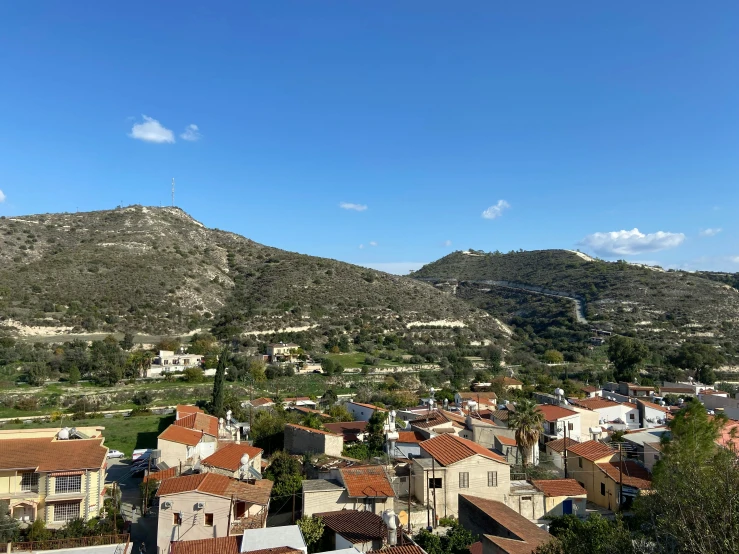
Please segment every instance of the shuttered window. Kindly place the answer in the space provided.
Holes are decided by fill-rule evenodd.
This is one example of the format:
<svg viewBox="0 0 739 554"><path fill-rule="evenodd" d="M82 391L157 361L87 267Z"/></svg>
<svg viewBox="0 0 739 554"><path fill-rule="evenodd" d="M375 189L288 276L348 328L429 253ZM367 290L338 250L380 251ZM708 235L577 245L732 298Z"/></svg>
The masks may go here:
<svg viewBox="0 0 739 554"><path fill-rule="evenodd" d="M488 471L487 476L488 474L488 486L491 487L497 487L498 485L498 478L497 471Z"/></svg>
<svg viewBox="0 0 739 554"><path fill-rule="evenodd" d="M459 475L459 488L469 488L469 472L460 472Z"/></svg>

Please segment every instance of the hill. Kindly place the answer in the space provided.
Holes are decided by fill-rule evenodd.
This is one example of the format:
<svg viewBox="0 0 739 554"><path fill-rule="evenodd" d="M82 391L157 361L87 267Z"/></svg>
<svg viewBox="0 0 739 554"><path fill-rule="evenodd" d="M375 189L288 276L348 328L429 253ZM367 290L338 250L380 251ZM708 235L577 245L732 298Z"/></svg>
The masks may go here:
<svg viewBox="0 0 739 554"><path fill-rule="evenodd" d="M608 262L588 257L582 253L563 250L540 250L502 254L477 251L455 252L423 267L413 274L415 278L433 282L437 287L449 290L511 323L511 318L531 316L532 304L539 304L538 314L569 318L572 330L595 327L642 338L651 342L674 345L687 338L720 344L723 340L735 340L738 334L739 294L730 284L736 282L731 274L706 274L675 271L623 262ZM564 299L527 292L526 288L567 296L581 301L588 326L574 321L574 306L563 310Z"/></svg>
<svg viewBox="0 0 739 554"><path fill-rule="evenodd" d="M360 324L369 320L387 329L440 325L442 321L454 321L488 337L497 332L496 322L487 314L418 281L331 260L293 253L265 246L235 234L203 226L180 209L133 206L115 210L0 218L0 325L13 332L34 335L127 331L154 335L183 333L189 330L214 328L223 335L291 328L305 329L326 324Z"/></svg>

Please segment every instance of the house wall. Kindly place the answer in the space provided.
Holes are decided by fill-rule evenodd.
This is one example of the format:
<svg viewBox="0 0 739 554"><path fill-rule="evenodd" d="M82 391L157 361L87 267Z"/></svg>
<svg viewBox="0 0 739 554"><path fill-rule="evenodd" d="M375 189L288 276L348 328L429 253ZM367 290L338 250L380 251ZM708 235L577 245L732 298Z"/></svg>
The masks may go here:
<svg viewBox="0 0 739 554"><path fill-rule="evenodd" d="M368 421L374 413L374 410L363 406L360 406L352 402L346 402L345 406L349 412L353 415L355 421Z"/></svg>
<svg viewBox="0 0 739 554"><path fill-rule="evenodd" d="M643 452L644 464L645 468L651 473L656 463L661 457L661 451L660 451L645 443L643 447L644 448Z"/></svg>
<svg viewBox="0 0 739 554"><path fill-rule="evenodd" d="M616 458L615 454L596 460L595 463L580 457L571 456L568 466L568 477L576 479L587 491L587 500L609 509L615 509L617 506L617 502L618 495L608 488L612 481L594 464L607 462ZM601 494L601 484L605 484L606 488L605 494ZM580 468L579 460L583 461Z"/></svg>
<svg viewBox="0 0 739 554"><path fill-rule="evenodd" d="M226 498L209 495L194 491L160 497L159 502L157 534L157 545L159 554L166 554L169 550L169 542L177 540L182 540L186 541L229 536L228 522L231 505L230 498ZM213 513L213 526L205 526L205 513ZM174 514L182 512L182 525L174 525ZM164 501L171 502L172 507L165 509L161 507ZM203 502L206 506L200 510L194 509L198 502Z"/></svg>
<svg viewBox="0 0 739 554"><path fill-rule="evenodd" d="M323 453L330 456L341 457L343 449L343 436L339 435L328 435L323 433L313 432L293 427L286 426L284 433L284 446L287 451L294 454L313 453Z"/></svg>
<svg viewBox="0 0 739 554"><path fill-rule="evenodd" d="M234 478L241 478L240 469L233 471L204 464L203 463L201 471L209 473L214 473ZM261 473L261 461L262 457L261 453L253 458L250 458L248 465L255 469Z"/></svg>
<svg viewBox="0 0 739 554"><path fill-rule="evenodd" d="M353 509L354 502L348 498L345 488L340 490L320 491L303 491L302 495L303 503L302 512L303 516L310 516L316 513L335 511L345 509Z"/></svg>
<svg viewBox="0 0 739 554"><path fill-rule="evenodd" d="M641 415L641 419L642 427L649 428L657 427L663 425L666 417L666 413L640 403L639 407L639 411Z"/></svg>
<svg viewBox="0 0 739 554"><path fill-rule="evenodd" d="M729 398L712 395L699 394L698 397L699 401L708 409L726 409L728 408L735 409L739 408L739 400L735 398Z"/></svg>
<svg viewBox="0 0 739 554"><path fill-rule="evenodd" d="M507 506L528 519L534 521L544 518L546 511L545 495L539 491L530 493L522 494L507 495L504 502Z"/></svg>
<svg viewBox="0 0 739 554"><path fill-rule="evenodd" d="M157 447L161 452L161 456L160 461L165 462L169 467L173 467L177 465L181 462L185 463L188 458L188 446L183 444L162 439L158 439L157 443ZM192 453L194 447L190 447Z"/></svg>
<svg viewBox="0 0 739 554"><path fill-rule="evenodd" d="M567 436L572 439L579 442L583 442L581 427L581 418L579 413L567 417L561 418L554 422L556 432L551 433L549 428L552 423L548 422L544 422L544 428L547 435L556 435L556 438L564 438L565 434L565 428L567 428ZM541 441L544 442L544 433L541 436ZM585 441L589 439L589 437L586 433ZM569 424L572 424L572 430L569 429ZM552 437L550 440L557 440Z"/></svg>
<svg viewBox="0 0 739 554"><path fill-rule="evenodd" d="M545 497L545 517L552 517L564 515L563 512L563 505L564 501L569 499L573 501L573 515L585 516L586 512L587 495L579 495L577 496L569 496Z"/></svg>

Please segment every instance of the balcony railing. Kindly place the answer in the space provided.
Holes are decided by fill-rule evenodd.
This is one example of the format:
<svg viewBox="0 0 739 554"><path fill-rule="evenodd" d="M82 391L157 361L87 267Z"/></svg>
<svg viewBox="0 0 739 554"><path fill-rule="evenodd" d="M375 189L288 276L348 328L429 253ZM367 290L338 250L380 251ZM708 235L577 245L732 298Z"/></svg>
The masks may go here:
<svg viewBox="0 0 739 554"><path fill-rule="evenodd" d="M44 541L37 541L9 543L9 552L14 553L29 552L75 548L79 548L120 544L127 545L121 552L128 552L127 548L130 538L129 534L118 534L116 535L109 535L86 537L61 539Z"/></svg>

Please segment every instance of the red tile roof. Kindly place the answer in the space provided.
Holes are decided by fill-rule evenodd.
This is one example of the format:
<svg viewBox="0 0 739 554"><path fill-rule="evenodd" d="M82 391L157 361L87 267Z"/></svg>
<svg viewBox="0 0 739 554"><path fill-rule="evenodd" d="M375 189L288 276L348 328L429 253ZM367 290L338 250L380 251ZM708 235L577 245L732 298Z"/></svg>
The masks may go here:
<svg viewBox="0 0 739 554"><path fill-rule="evenodd" d="M185 541L174 541L170 543L170 554L239 554L240 550L241 536L230 536L224 537Z"/></svg>
<svg viewBox="0 0 739 554"><path fill-rule="evenodd" d="M0 470L9 469L34 469L41 472L81 470L86 469L97 470L101 468L105 462L108 450L103 444L103 438L83 439L55 440L52 436L42 438L30 438L4 439L0 440Z"/></svg>
<svg viewBox="0 0 739 554"><path fill-rule="evenodd" d="M469 546L468 549L470 553L471 554L483 554L483 546L481 541L477 541Z"/></svg>
<svg viewBox="0 0 739 554"><path fill-rule="evenodd" d="M506 409L502 409L504 410L496 410L492 412L492 416L496 419L500 420L501 421L508 421L510 413L510 411Z"/></svg>
<svg viewBox="0 0 739 554"><path fill-rule="evenodd" d="M645 407L665 413L669 412L668 408L651 402L640 399L638 399L637 402L643 404Z"/></svg>
<svg viewBox="0 0 739 554"><path fill-rule="evenodd" d="M271 398L261 397L250 401L250 404L254 407L260 407L266 405L274 404L274 402Z"/></svg>
<svg viewBox="0 0 739 554"><path fill-rule="evenodd" d="M486 539L490 540L497 547L495 552L501 554L534 554L539 545L538 543L524 541L522 540L512 539L491 535L484 535ZM544 544L543 542L539 544Z"/></svg>
<svg viewBox="0 0 739 554"><path fill-rule="evenodd" d="M203 410L196 406L192 405L176 405L176 413L181 417L194 413L204 413Z"/></svg>
<svg viewBox="0 0 739 554"><path fill-rule="evenodd" d="M419 443L426 440L423 434L419 432L415 431L398 431L399 437L397 441L399 443Z"/></svg>
<svg viewBox="0 0 739 554"><path fill-rule="evenodd" d="M576 412L562 407L548 404L537 405L538 410L543 413L545 420L551 422L564 418L573 416L579 414Z"/></svg>
<svg viewBox="0 0 739 554"><path fill-rule="evenodd" d="M440 410L435 410L412 421L409 423L416 428L428 429L445 425L450 425L454 427L460 428L464 427L465 418L461 416L457 416L446 411Z"/></svg>
<svg viewBox="0 0 739 554"><path fill-rule="evenodd" d="M168 427L165 431L160 434L158 438L160 439L187 445L192 446L196 446L201 440L204 434L200 431L196 431L185 427L177 426L173 424Z"/></svg>
<svg viewBox="0 0 739 554"><path fill-rule="evenodd" d="M480 455L489 459L505 464L507 464L505 458L469 440L450 434L443 434L420 443L422 449L444 466L450 465L471 457L475 455Z"/></svg>
<svg viewBox="0 0 739 554"><path fill-rule="evenodd" d="M357 402L355 401L351 401L352 404L370 409L377 410L378 410L382 412L386 412L387 410L383 408L370 404Z"/></svg>
<svg viewBox="0 0 739 554"><path fill-rule="evenodd" d="M547 497L572 496L576 496L587 495L587 491L574 479L555 479L551 480L532 480L532 484L544 493Z"/></svg>
<svg viewBox="0 0 739 554"><path fill-rule="evenodd" d="M593 462L613 455L614 451L606 445L598 441L591 440L586 442L574 444L570 446L568 444L568 452Z"/></svg>
<svg viewBox="0 0 739 554"><path fill-rule="evenodd" d="M202 413L194 413L176 420L173 425L188 428L193 430L202 431L214 437L218 437L218 418Z"/></svg>
<svg viewBox="0 0 739 554"><path fill-rule="evenodd" d="M244 443L241 444L231 443L219 449L213 454L202 460L201 464L237 472L241 466L241 459L244 454L247 454L251 460L263 453L263 450Z"/></svg>
<svg viewBox="0 0 739 554"><path fill-rule="evenodd" d="M493 392L475 393L477 392L458 392L460 398L464 400L472 400L479 403L488 405L492 404L496 404L497 400L497 395Z"/></svg>
<svg viewBox="0 0 739 554"><path fill-rule="evenodd" d="M194 491L228 498L232 496L237 499L256 504L268 505L273 482L266 479L258 480L252 484L215 473L207 473L205 474L196 474L170 478L161 483L157 492L157 497Z"/></svg>
<svg viewBox="0 0 739 554"><path fill-rule="evenodd" d="M470 503L478 510L483 513L503 527L513 536L513 540L508 541L531 545L531 552L537 546L546 542L551 539L551 535L524 517L501 502L477 497L469 495L460 494L459 497ZM489 539L499 538L486 535Z"/></svg>
<svg viewBox="0 0 739 554"><path fill-rule="evenodd" d="M333 433L321 430L315 429L309 427L296 424L286 424L285 428L292 428L313 433L326 435L337 436L343 437L343 435L337 433Z"/></svg>
<svg viewBox="0 0 739 554"><path fill-rule="evenodd" d="M381 517L369 511L341 510L330 512L316 513L315 516L319 517L323 520L325 527L340 535L345 539L354 544L363 543L385 539L387 535L387 528Z"/></svg>
<svg viewBox="0 0 739 554"><path fill-rule="evenodd" d="M631 460L624 460L622 463L615 461L597 464L597 466L613 480L618 483L622 480L624 485L630 486L640 489L651 489L651 474L643 467L637 463ZM621 477L620 465L623 465L623 476Z"/></svg>
<svg viewBox="0 0 739 554"><path fill-rule="evenodd" d="M178 468L177 467L173 467L165 470L156 472L146 476L143 479L144 482L151 480L162 481L169 478L176 477Z"/></svg>
<svg viewBox="0 0 739 554"><path fill-rule="evenodd" d="M508 446L517 446L516 440L513 438L502 435L495 435L495 436L501 444Z"/></svg>
<svg viewBox="0 0 739 554"><path fill-rule="evenodd" d="M385 547L379 550L374 550L369 552L369 554L425 554L424 550L420 547L416 545L408 544L409 545L389 546Z"/></svg>
<svg viewBox="0 0 739 554"><path fill-rule="evenodd" d="M302 554L302 551L293 548L288 546L283 546L279 547L245 551L245 554Z"/></svg>
<svg viewBox="0 0 739 554"><path fill-rule="evenodd" d="M358 440L358 435L364 433L368 422L364 421L360 422L356 421L350 422L343 422L325 423L324 426L330 432L339 434L343 434L345 440L350 441L354 441Z"/></svg>
<svg viewBox="0 0 739 554"><path fill-rule="evenodd" d="M340 469L342 480L347 490L348 496L352 498L379 497L396 497L393 488L381 466L354 466Z"/></svg>
<svg viewBox="0 0 739 554"><path fill-rule="evenodd" d="M598 397L591 397L593 398L579 399L571 399L570 402L575 405L591 410L620 406L621 404L612 400L604 398Z"/></svg>
<svg viewBox="0 0 739 554"><path fill-rule="evenodd" d="M565 438L558 439L545 443L545 447L550 449L561 454L564 450L565 442L566 439L568 449L574 444L578 444L577 442L569 437Z"/></svg>

